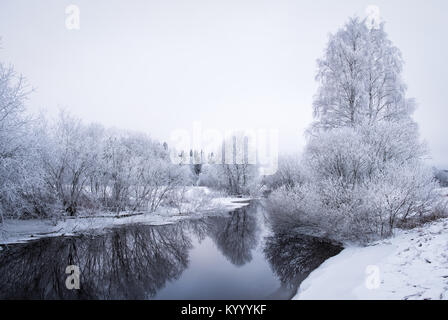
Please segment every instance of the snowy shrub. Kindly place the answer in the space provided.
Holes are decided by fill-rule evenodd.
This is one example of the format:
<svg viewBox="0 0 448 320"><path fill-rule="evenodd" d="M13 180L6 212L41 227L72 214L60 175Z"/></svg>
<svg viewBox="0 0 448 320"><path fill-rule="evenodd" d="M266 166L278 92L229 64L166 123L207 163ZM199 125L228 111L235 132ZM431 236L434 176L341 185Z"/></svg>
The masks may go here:
<svg viewBox="0 0 448 320"><path fill-rule="evenodd" d="M198 183L199 186L204 186L219 190L222 190L231 195L254 195L258 194L260 186L260 177L258 173L258 168L256 165L248 164L203 164L202 171L199 176Z"/></svg>
<svg viewBox="0 0 448 320"><path fill-rule="evenodd" d="M439 183L441 187L448 187L448 170L439 170L435 169L434 175L436 179Z"/></svg>
<svg viewBox="0 0 448 320"><path fill-rule="evenodd" d="M267 176L263 177L262 182L269 190L274 190L279 188L284 187L289 189L301 184L305 178L303 177L305 174L301 165L300 158L293 155L283 156L279 157L278 162L278 167L276 172L272 175Z"/></svg>
<svg viewBox="0 0 448 320"><path fill-rule="evenodd" d="M291 188L284 186L275 190L270 194L267 202L266 203L267 210L270 214L269 217L274 228L281 231L293 228L299 225L306 225L311 226L316 225L316 221L312 220L317 216L314 211L318 199L316 199L317 194L314 189L312 184L307 183Z"/></svg>
<svg viewBox="0 0 448 320"><path fill-rule="evenodd" d="M175 208L179 214L184 214L189 213L196 212L200 210L206 210L209 205L210 205L213 198L214 194L207 189L208 188L186 186L182 186L175 189L169 193L163 204L166 204L167 207Z"/></svg>
<svg viewBox="0 0 448 320"><path fill-rule="evenodd" d="M220 174L219 165L215 164L209 164L207 163L202 165L202 169L197 182L197 185L211 188L215 188L219 189L223 188L221 179L220 178Z"/></svg>
<svg viewBox="0 0 448 320"><path fill-rule="evenodd" d="M397 224L403 224L410 219L423 218L432 212L441 200L436 190L437 185L433 178L431 170L419 163L413 162L406 164L390 163L385 170L378 173L371 182L364 187L365 197L363 212L370 212L369 216L373 216L377 221L372 232L382 235L390 235Z"/></svg>
<svg viewBox="0 0 448 320"><path fill-rule="evenodd" d="M273 192L269 198L268 205L278 225L302 225L317 226L330 236L336 239L369 240L390 235L395 227L403 224L408 220L422 219L433 211L440 198L436 190L437 186L431 171L419 160L424 148L407 134L408 126L392 123L380 123L368 127L342 128L324 132L310 139L303 157L302 165L308 173L306 182L293 188L282 187Z"/></svg>

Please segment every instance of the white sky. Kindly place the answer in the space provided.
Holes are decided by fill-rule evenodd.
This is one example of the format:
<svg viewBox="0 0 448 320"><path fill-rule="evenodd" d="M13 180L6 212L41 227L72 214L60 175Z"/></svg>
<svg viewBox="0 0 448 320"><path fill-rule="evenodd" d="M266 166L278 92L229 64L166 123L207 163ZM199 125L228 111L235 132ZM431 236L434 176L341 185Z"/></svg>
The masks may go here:
<svg viewBox="0 0 448 320"><path fill-rule="evenodd" d="M335 32L354 13L362 16L369 5L378 6L390 37L401 50L406 62L404 78L409 87L409 96L415 97L420 105L415 117L421 128L422 137L429 143L435 165L448 167L447 119L448 39L448 0L396 0L374 1L352 0L337 1L331 0L269 0L73 0L0 0L0 33L1 41L0 60L14 65L36 89L29 101L29 108L34 111L44 109L54 115L61 106L87 122L98 122L105 125L144 131L159 139L168 141L172 131L182 129L192 130L194 121L200 121L205 129L251 128L280 129L280 151L296 152L304 142L303 132L312 119L312 99L317 87L315 82L316 60L322 54L329 32ZM78 32L65 28L65 9L70 3L80 7L81 28Z"/></svg>

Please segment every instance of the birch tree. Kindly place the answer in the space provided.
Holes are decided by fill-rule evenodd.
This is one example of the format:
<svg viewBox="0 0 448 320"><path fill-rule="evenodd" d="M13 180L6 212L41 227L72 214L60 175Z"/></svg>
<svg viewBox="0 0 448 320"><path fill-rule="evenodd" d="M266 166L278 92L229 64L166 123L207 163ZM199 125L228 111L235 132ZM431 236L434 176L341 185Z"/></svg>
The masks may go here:
<svg viewBox="0 0 448 320"><path fill-rule="evenodd" d="M393 121L398 121L410 116L415 107L414 100L406 98L406 87L402 79L403 60L399 49L389 40L384 28L384 22L377 28L368 28L364 20L357 18L351 18L345 26L336 33L331 35L322 58L318 60L318 70L316 78L320 85L313 104L314 114L316 120L313 124L312 131L348 126L354 126L365 123L371 123L382 120Z"/></svg>

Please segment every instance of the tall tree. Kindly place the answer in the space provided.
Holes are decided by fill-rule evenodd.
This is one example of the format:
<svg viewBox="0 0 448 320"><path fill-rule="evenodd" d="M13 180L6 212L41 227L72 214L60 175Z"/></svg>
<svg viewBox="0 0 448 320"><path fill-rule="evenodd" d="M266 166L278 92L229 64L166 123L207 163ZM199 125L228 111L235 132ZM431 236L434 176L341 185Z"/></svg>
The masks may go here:
<svg viewBox="0 0 448 320"><path fill-rule="evenodd" d="M384 28L384 24L380 24L377 28L367 26L364 19L352 18L335 34L331 35L326 49L323 58L318 60L318 72L316 78L320 85L313 104L315 120L312 126L312 132L321 129L327 130L333 128L349 126L353 127L365 123L373 123L379 121L398 121L409 117L414 109L414 100L406 98L406 87L401 78L403 62L399 49L389 40Z"/></svg>

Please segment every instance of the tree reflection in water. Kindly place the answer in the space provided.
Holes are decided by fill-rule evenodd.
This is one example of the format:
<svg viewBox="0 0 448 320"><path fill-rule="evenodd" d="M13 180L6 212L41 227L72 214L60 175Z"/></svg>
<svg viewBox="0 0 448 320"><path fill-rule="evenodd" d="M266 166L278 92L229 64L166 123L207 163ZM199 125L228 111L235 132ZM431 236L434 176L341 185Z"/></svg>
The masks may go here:
<svg viewBox="0 0 448 320"><path fill-rule="evenodd" d="M37 241L21 245L10 246L1 253L0 278L0 298L7 299L25 298L30 299L143 299L152 297L169 280L178 278L188 264L188 250L191 246L191 241L184 231L183 224L178 224L160 227L140 226L135 225L113 230L105 235L98 236L64 237L42 239ZM80 290L68 290L65 286L66 275L65 270L68 265L77 265L80 269L82 286Z"/></svg>
<svg viewBox="0 0 448 320"><path fill-rule="evenodd" d="M252 250L257 246L258 240L258 234L259 228L256 217L257 205L252 205L238 209L233 212L229 213L230 217L212 217L210 220L208 231L209 236L213 239L221 253L233 264L237 266L241 266L251 261L252 259Z"/></svg>
<svg viewBox="0 0 448 320"><path fill-rule="evenodd" d="M267 237L264 250L266 258L269 262L275 274L277 275L284 286L296 289L300 283L311 271L315 269L328 258L337 254L342 250L342 248L323 239L285 231L275 233L271 236Z"/></svg>
<svg viewBox="0 0 448 320"><path fill-rule="evenodd" d="M172 225L158 226L130 225L110 230L106 234L47 238L24 244L11 245L0 252L0 299L149 299L155 297L158 291L165 287L168 281L173 281L186 274L188 284L188 273L183 273L189 266L190 250L194 247L204 254L209 254L210 246L201 246L202 240L209 238L215 243L217 249L231 264L219 267L223 279L233 279L223 284L220 277L216 279L215 286L223 286L223 290L216 291L228 297L232 297L243 291L251 297L267 297L265 292L252 292L246 287L240 287L252 281L257 284L256 288L263 283L271 290L277 290L269 298L287 298L291 296L304 276L329 257L338 253L340 248L322 240L288 232L281 232L273 226L271 235L261 239L261 230L265 230L262 209L256 202L246 207L221 215L193 220L186 220ZM65 270L68 265L80 266L81 286L80 290L68 290L65 285L66 277ZM192 274L204 274L204 282L209 280L214 271L208 269L211 264L195 264L196 269ZM196 282L198 287L178 288L192 293L209 286ZM237 272L238 267L245 265L246 272ZM255 271L247 273L247 269ZM194 277L194 281L202 281ZM182 287L182 281L177 282Z"/></svg>

